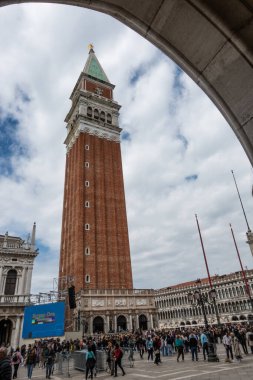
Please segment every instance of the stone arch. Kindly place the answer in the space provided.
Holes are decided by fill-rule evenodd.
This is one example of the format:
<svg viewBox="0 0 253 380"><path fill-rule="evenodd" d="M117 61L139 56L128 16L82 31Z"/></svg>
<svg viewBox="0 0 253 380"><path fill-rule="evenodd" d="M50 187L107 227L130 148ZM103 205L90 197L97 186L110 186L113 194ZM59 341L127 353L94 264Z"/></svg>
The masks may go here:
<svg viewBox="0 0 253 380"><path fill-rule="evenodd" d="M141 3L122 0L113 3L109 0L95 0L91 2L80 0L51 0L51 3L59 3L79 6L102 12L110 15L131 28L155 45L176 62L205 92L217 107L231 126L253 165L253 136L252 132L253 120L252 102L253 94L253 51L251 41L251 24L248 20L252 18L252 8L245 3L240 1L230 3L230 12L227 12L227 2L205 2L198 0L191 2L184 0L178 2L162 1L164 2L146 1ZM16 4L17 0L5 0L3 5ZM34 0L21 0L20 2L37 2Z"/></svg>
<svg viewBox="0 0 253 380"><path fill-rule="evenodd" d="M138 319L139 319L139 328L142 330L147 330L148 328L148 321L146 315L142 314L141 314Z"/></svg>
<svg viewBox="0 0 253 380"><path fill-rule="evenodd" d="M12 333L13 325L12 321L9 319L2 319L0 322L0 346L2 345L6 345L11 343L11 337Z"/></svg>
<svg viewBox="0 0 253 380"><path fill-rule="evenodd" d="M93 333L100 332L104 332L104 319L100 316L96 316L93 320Z"/></svg>
<svg viewBox="0 0 253 380"><path fill-rule="evenodd" d="M127 329L127 318L123 315L121 315L117 317L117 331L126 331Z"/></svg>

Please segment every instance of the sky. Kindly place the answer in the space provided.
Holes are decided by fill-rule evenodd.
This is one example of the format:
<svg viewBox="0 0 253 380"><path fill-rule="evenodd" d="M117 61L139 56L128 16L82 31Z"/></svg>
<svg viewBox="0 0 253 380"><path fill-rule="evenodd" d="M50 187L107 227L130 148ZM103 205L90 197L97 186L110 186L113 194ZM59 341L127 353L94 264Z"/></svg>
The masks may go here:
<svg viewBox="0 0 253 380"><path fill-rule="evenodd" d="M171 60L142 37L109 16L77 7L47 4L23 4L0 8L0 197L1 201L0 234L7 233L25 238L32 229L33 221L37 222L37 244L40 252L35 261L32 284L32 293L51 291L55 288L58 269L64 180L66 127L64 120L71 106L69 97L88 57L88 44L92 42L96 54L111 83L115 84L114 97L122 106L120 113L120 125L123 130L121 144L134 288L160 288L207 276L195 218L197 213L211 275L230 273L240 269L229 226L232 224L244 267L252 268L252 256L246 241L245 233L247 229L231 173L233 168L250 225L253 229L253 200L251 192L253 181L253 171L244 151L227 122L202 90Z"/></svg>

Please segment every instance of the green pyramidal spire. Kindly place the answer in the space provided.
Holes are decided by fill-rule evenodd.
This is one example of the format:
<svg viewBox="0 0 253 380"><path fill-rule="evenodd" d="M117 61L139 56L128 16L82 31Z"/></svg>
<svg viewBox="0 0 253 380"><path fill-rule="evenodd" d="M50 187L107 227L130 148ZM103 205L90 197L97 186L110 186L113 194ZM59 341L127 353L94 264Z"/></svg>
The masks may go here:
<svg viewBox="0 0 253 380"><path fill-rule="evenodd" d="M93 49L93 45L89 45L90 50L89 51L89 55L83 71L86 74L96 79L98 79L108 83L110 83L110 82L104 71L97 58Z"/></svg>

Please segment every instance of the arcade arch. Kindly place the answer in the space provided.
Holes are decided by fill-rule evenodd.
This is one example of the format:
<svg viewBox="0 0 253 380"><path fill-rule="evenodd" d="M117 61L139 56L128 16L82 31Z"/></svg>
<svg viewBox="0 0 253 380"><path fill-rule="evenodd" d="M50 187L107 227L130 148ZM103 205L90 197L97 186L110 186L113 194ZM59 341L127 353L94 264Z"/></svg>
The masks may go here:
<svg viewBox="0 0 253 380"><path fill-rule="evenodd" d="M98 316L93 319L93 333L100 332L104 332L104 319L100 316Z"/></svg>
<svg viewBox="0 0 253 380"><path fill-rule="evenodd" d="M228 1L207 1L198 0L191 2L186 0L176 1L159 1L147 0L143 2L129 2L122 0L115 2L108 0L95 0L91 1L75 0L53 0L49 2L74 5L91 9L110 15L134 30L159 48L179 65L205 92L218 108L232 128L253 165L253 111L252 107L253 89L253 50L251 38L251 22L253 14L253 2L249 0L247 2L237 1L229 2L230 11L227 12ZM8 0L0 3L4 5L15 4L17 0ZM20 0L21 3L29 2L36 3L36 0Z"/></svg>

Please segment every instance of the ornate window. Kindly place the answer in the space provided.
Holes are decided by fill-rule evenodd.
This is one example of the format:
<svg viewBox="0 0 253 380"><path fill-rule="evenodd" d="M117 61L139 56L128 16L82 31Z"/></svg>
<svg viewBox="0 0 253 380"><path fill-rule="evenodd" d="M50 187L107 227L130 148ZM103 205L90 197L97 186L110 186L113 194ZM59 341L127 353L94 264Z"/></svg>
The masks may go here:
<svg viewBox="0 0 253 380"><path fill-rule="evenodd" d="M89 162L85 162L85 167L88 168L89 168Z"/></svg>
<svg viewBox="0 0 253 380"><path fill-rule="evenodd" d="M88 117L92 117L92 108L91 107L87 107L87 115Z"/></svg>
<svg viewBox="0 0 253 380"><path fill-rule="evenodd" d="M7 295L14 295L15 293L16 284L17 278L17 274L16 270L9 270L7 276L6 281L4 294Z"/></svg>
<svg viewBox="0 0 253 380"><path fill-rule="evenodd" d="M96 109L94 109L94 117L95 119L99 119L99 111Z"/></svg>
<svg viewBox="0 0 253 380"><path fill-rule="evenodd" d="M86 201L85 203L85 207L88 208L90 207L90 205L89 201Z"/></svg>
<svg viewBox="0 0 253 380"><path fill-rule="evenodd" d="M89 145L87 143L85 146L85 150L89 150Z"/></svg>
<svg viewBox="0 0 253 380"><path fill-rule="evenodd" d="M108 124L112 124L112 115L108 113L107 116L107 122Z"/></svg>
<svg viewBox="0 0 253 380"><path fill-rule="evenodd" d="M90 230L90 224L86 223L85 226L85 230Z"/></svg>
<svg viewBox="0 0 253 380"><path fill-rule="evenodd" d="M104 122L105 122L105 112L103 111L101 111L100 116L100 120Z"/></svg>
<svg viewBox="0 0 253 380"><path fill-rule="evenodd" d="M89 187L89 181L85 181L85 187Z"/></svg>

